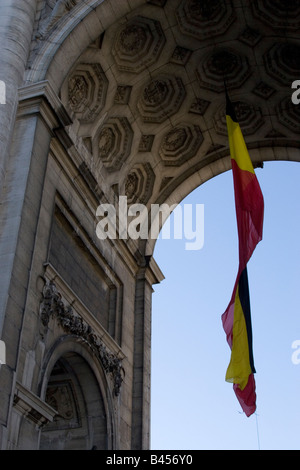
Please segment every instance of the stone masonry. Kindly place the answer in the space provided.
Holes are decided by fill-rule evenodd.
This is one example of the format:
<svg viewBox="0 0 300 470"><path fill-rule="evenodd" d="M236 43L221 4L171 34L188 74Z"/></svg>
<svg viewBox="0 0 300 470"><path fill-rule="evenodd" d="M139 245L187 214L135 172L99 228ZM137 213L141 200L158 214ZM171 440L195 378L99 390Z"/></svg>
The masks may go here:
<svg viewBox="0 0 300 470"><path fill-rule="evenodd" d="M0 366L0 449L148 449L150 444L151 298L153 286L164 278L153 257L155 240L98 239L96 232L98 205L106 203L117 205L118 196L127 196L129 203L156 204L177 204L197 186L231 168L226 131L224 85L225 81L255 166L271 160L299 160L300 107L292 103L292 82L300 79L300 1L275 0L2 0L0 7L0 82L5 85L5 102L0 102L0 338L6 345L6 363Z"/></svg>

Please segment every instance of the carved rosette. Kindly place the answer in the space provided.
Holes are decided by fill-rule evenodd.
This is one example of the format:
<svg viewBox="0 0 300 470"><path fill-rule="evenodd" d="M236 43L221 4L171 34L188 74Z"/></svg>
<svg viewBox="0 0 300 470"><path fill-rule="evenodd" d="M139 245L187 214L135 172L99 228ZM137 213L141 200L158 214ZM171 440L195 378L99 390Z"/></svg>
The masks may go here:
<svg viewBox="0 0 300 470"><path fill-rule="evenodd" d="M147 84L138 103L138 109L145 123L146 122L161 123L178 111L186 95L185 89L181 79L179 77L173 76L160 75Z"/></svg>
<svg viewBox="0 0 300 470"><path fill-rule="evenodd" d="M84 63L78 65L69 77L62 90L62 100L73 112L78 120L83 123L93 122L103 108L105 103L108 85L108 81L100 65L93 63L92 64Z"/></svg>
<svg viewBox="0 0 300 470"><path fill-rule="evenodd" d="M113 380L113 391L116 397L119 395L121 385L123 380L122 375L123 370L120 359L108 351L106 347L100 338L87 322L73 310L71 306L64 303L61 295L58 291L53 281L46 281L42 294L42 299L40 305L40 316L44 327L48 327L49 322L51 318L55 318L58 324L61 326L65 333L71 334L80 337L83 341L87 343L101 363L106 373L110 373Z"/></svg>
<svg viewBox="0 0 300 470"><path fill-rule="evenodd" d="M191 50L180 46L176 46L174 50L170 59L170 62L180 65L186 65L192 53L192 51Z"/></svg>
<svg viewBox="0 0 300 470"><path fill-rule="evenodd" d="M163 139L159 150L159 154L165 166L179 166L190 159L195 156L203 141L203 137L200 128L196 125L183 124L174 128L165 135Z"/></svg>
<svg viewBox="0 0 300 470"><path fill-rule="evenodd" d="M146 204L151 196L154 184L155 179L155 175L151 166L150 163L141 164L136 165L130 172L127 177L125 183L125 195L127 196L127 200L128 204L132 204L137 203Z"/></svg>
<svg viewBox="0 0 300 470"><path fill-rule="evenodd" d="M93 145L94 154L100 158L108 172L118 171L129 156L132 144L133 132L129 122L126 117L113 117L108 119L100 129L94 140Z"/></svg>
<svg viewBox="0 0 300 470"><path fill-rule="evenodd" d="M201 40L214 37L224 33L229 27L235 19L235 15L232 6L231 1L221 0L183 0L180 4L176 12L178 23L182 32L186 34Z"/></svg>
<svg viewBox="0 0 300 470"><path fill-rule="evenodd" d="M230 49L218 49L208 56L203 61L196 71L196 75L202 88L203 87L219 93L224 91L224 77L226 80L226 84L228 89L240 88L246 80L247 80L251 73L247 57L242 56Z"/></svg>
<svg viewBox="0 0 300 470"><path fill-rule="evenodd" d="M120 70L138 73L155 63L158 59L163 48L166 40L160 24L158 21L141 16L137 16L128 21L128 23L119 30L116 36L113 46L112 51L117 65Z"/></svg>
<svg viewBox="0 0 300 470"><path fill-rule="evenodd" d="M263 125L264 121L261 110L255 108L251 105L243 101L237 101L233 103L237 118L242 130L244 135L252 135ZM227 136L228 132L227 130L226 115L226 110L224 104L214 118L214 126L217 133L223 135Z"/></svg>

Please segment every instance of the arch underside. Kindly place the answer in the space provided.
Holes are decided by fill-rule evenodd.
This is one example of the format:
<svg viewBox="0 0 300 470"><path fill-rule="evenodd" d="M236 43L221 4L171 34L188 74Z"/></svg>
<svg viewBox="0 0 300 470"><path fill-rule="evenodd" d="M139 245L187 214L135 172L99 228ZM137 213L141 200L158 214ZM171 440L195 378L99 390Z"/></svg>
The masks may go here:
<svg viewBox="0 0 300 470"><path fill-rule="evenodd" d="M297 2L243 1L242 6L238 0L225 1L163 0L125 2L117 9L112 1L68 2L68 9L60 9L60 16L52 13L48 22L40 20L42 31L37 37L26 78L27 83L48 79L74 122L67 130L82 159L82 163L109 200L117 195L127 195L128 204L137 202L147 205L166 202L177 203L190 192L209 178L230 168L225 112L224 79L237 115L255 167L268 160L299 160L300 107L291 102L291 84L300 74L299 6Z"/></svg>
<svg viewBox="0 0 300 470"><path fill-rule="evenodd" d="M86 450L107 449L108 444L107 437L109 434L106 419L106 412L102 396L96 379L92 371L82 356L73 352L68 352L57 360L51 372L47 385L45 400L56 412L54 420L46 425L42 430L40 441L40 449L49 450Z"/></svg>
<svg viewBox="0 0 300 470"><path fill-rule="evenodd" d="M300 3L294 0L27 0L32 12L37 5L31 48L22 85L19 89L17 117L11 125L12 135L6 172L1 207L3 274L0 323L1 338L7 343L7 367L0 370L11 377L3 382L7 401L1 416L0 439L7 448L37 448L42 431L42 446L59 447L60 431L74 433L76 440L67 445L87 448L95 444L102 448L149 449L150 398L151 302L152 286L164 278L152 257L156 241L97 238L97 207L104 202L117 205L119 196L126 196L128 204L140 203L150 208L151 204L176 204L202 183L230 169L225 110L225 81L255 167L261 167L264 161L281 160L299 161L300 107L292 103L292 82L300 78ZM62 422L51 424L55 411L45 399L53 403L67 392L83 415L96 412L83 383L90 383L105 418L99 417L97 440L93 441L91 434L76 444L80 431L75 413L65 431ZM48 432L36 428L37 415L39 426L49 420ZM1 434L4 421L9 431ZM62 385L59 392L55 387L59 381ZM62 412L71 412L71 406Z"/></svg>

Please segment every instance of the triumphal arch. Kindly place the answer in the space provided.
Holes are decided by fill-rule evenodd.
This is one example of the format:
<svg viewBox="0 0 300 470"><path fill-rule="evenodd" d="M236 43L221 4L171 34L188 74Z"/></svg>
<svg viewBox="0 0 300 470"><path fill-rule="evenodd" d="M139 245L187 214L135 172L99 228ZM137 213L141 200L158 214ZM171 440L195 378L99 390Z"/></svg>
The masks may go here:
<svg viewBox="0 0 300 470"><path fill-rule="evenodd" d="M97 235L98 207L105 204L117 206L120 196L126 196L128 205L177 204L196 187L230 168L225 111L224 81L234 106L255 167L271 160L299 160L300 108L297 91L300 84L300 0L2 0L0 7L0 76L1 84L0 129L1 231L0 338L6 354L0 369L0 449L149 449L151 312L152 286L164 278L153 257L155 240L121 236L102 238Z"/></svg>

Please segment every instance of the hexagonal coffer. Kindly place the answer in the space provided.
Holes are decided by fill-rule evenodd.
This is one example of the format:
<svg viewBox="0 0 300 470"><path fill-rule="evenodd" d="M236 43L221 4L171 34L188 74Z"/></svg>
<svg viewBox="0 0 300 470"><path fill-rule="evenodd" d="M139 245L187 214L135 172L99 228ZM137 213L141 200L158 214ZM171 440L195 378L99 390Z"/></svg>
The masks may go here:
<svg viewBox="0 0 300 470"><path fill-rule="evenodd" d="M202 40L214 37L224 33L229 27L235 19L235 15L230 1L226 0L185 0L180 2L180 4L176 12L177 19L181 30L183 33L198 39Z"/></svg>
<svg viewBox="0 0 300 470"><path fill-rule="evenodd" d="M280 83L286 86L290 87L293 81L300 76L300 45L296 43L288 42L281 43L275 43L267 52L264 56L264 61L267 72L271 77L276 79Z"/></svg>
<svg viewBox="0 0 300 470"><path fill-rule="evenodd" d="M240 87L247 79L251 73L247 57L240 55L231 49L223 49L221 48L216 50L205 58L196 70L197 77L202 87L218 92L224 92L224 79L226 79L226 84L228 89L232 89Z"/></svg>
<svg viewBox="0 0 300 470"><path fill-rule="evenodd" d="M270 27L282 30L295 31L299 30L300 24L300 0L252 0L251 5L254 15L261 21L262 21Z"/></svg>
<svg viewBox="0 0 300 470"><path fill-rule="evenodd" d="M129 20L127 24L120 29L117 34L113 45L112 52L119 69L122 70L135 73L139 73L146 68L157 62L166 40L159 21L140 16L138 16Z"/></svg>
<svg viewBox="0 0 300 470"><path fill-rule="evenodd" d="M147 84L138 103L138 109L144 122L160 123L177 112L179 109L183 101L186 94L184 86L181 79L179 77L173 76L160 75Z"/></svg>
<svg viewBox="0 0 300 470"><path fill-rule="evenodd" d="M237 119L241 127L243 135L252 135L263 125L264 121L261 110L243 101L233 101L232 103L234 107ZM214 126L217 133L223 135L227 136L228 132L227 130L226 115L226 107L224 104L220 109L215 115L214 120Z"/></svg>
<svg viewBox="0 0 300 470"><path fill-rule="evenodd" d="M98 115L103 108L105 103L108 85L108 81L100 65L95 63L80 63L71 74L63 85L61 94L63 103L72 110L76 118L82 123L88 123L93 121Z"/></svg>
<svg viewBox="0 0 300 470"><path fill-rule="evenodd" d="M182 124L174 128L164 136L159 150L159 154L165 166L179 166L190 159L195 156L203 141L203 136L198 125Z"/></svg>
<svg viewBox="0 0 300 470"><path fill-rule="evenodd" d="M105 168L110 172L120 170L123 164L130 154L133 136L133 132L129 122L126 117L110 117L103 125L98 132L93 142L93 154L98 156L103 163Z"/></svg>

